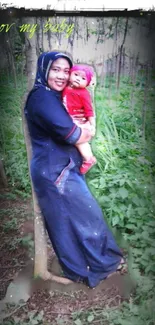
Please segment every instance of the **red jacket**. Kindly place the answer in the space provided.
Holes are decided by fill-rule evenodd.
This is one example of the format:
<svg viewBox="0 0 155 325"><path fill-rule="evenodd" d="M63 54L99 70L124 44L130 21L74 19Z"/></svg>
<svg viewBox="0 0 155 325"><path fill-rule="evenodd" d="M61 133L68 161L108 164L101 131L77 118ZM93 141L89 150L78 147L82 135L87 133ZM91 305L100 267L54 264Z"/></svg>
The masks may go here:
<svg viewBox="0 0 155 325"><path fill-rule="evenodd" d="M89 91L85 88L81 88L77 89L77 88L66 87L63 92L63 102L69 114L76 118L80 117L82 113L82 116L86 118L95 116L94 115L94 114L91 97Z"/></svg>

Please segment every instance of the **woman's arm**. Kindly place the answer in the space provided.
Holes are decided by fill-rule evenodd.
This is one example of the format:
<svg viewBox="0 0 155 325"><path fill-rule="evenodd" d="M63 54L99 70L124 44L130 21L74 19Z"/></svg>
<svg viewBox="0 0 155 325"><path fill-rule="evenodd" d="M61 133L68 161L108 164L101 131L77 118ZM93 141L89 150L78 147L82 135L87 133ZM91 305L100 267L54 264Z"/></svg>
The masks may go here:
<svg viewBox="0 0 155 325"><path fill-rule="evenodd" d="M88 129L85 127L83 128L81 128L81 133L80 137L76 143L77 144L79 144L87 142L91 140L92 136L90 129Z"/></svg>
<svg viewBox="0 0 155 325"><path fill-rule="evenodd" d="M29 118L42 129L56 140L65 142L69 144L73 144L86 142L91 139L91 131L87 129L87 127L83 130L74 123L72 119L67 112L61 102L60 97L57 97L54 93L47 91L43 89L38 89L30 98L26 106L26 112L27 118Z"/></svg>

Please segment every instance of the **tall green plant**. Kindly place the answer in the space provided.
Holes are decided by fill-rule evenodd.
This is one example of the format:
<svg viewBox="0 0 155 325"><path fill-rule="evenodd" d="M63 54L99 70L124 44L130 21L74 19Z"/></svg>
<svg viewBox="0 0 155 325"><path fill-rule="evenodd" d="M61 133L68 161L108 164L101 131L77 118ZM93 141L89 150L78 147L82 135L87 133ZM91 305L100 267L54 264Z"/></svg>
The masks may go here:
<svg viewBox="0 0 155 325"><path fill-rule="evenodd" d="M148 127L145 133L147 137L144 143L142 133L142 119L141 114L144 96L145 84L140 88L138 84L135 90L135 104L134 111L131 110L130 94L133 89L129 79L125 79L121 86L119 97L113 92L113 105L109 107L107 95L98 91L96 95L97 125L97 134L95 140L93 140L93 149L98 161L98 165L89 173L88 179L90 187L103 209L108 222L113 227L119 229L124 236L129 242L133 248L134 266L147 273L155 274L155 267L154 246L155 232L153 227L155 224L154 211L155 207L154 200L154 171L151 148L153 148L155 141L153 140L151 131ZM147 123L154 126L153 115L153 109L154 99L152 90L150 89L148 94L149 102L149 112L147 112Z"/></svg>
<svg viewBox="0 0 155 325"><path fill-rule="evenodd" d="M22 191L22 190L28 193L30 192L30 187L28 173L27 157L24 139L23 134L21 114L21 99L25 91L26 87L26 79L25 82L25 86L21 85L19 76L17 88L15 92L10 79L9 84L4 77L4 79L0 86L1 108L0 140L0 151L4 164L5 171L9 181L10 186Z"/></svg>

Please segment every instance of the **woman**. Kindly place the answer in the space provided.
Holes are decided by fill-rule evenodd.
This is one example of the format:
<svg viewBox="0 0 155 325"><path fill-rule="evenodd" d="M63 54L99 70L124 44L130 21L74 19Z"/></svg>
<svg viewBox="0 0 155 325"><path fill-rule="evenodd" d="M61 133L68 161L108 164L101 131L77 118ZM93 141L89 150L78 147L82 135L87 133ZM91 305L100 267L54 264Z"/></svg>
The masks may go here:
<svg viewBox="0 0 155 325"><path fill-rule="evenodd" d="M87 142L92 138L89 129L82 129L74 124L64 107L61 100L61 93L67 84L72 63L71 59L66 54L59 52L50 52L44 53L39 57L35 84L28 97L25 108L25 114L27 119L32 145L33 156L31 163L31 175L35 191L37 195L40 207L45 220L45 224L52 244L66 278L76 281L81 281L85 283L90 287L94 287L102 280L112 273L116 271L123 261L121 253L114 239L103 218L101 209L87 187L84 176L80 174L79 169L82 163L82 159L79 152L75 146L78 143Z"/></svg>

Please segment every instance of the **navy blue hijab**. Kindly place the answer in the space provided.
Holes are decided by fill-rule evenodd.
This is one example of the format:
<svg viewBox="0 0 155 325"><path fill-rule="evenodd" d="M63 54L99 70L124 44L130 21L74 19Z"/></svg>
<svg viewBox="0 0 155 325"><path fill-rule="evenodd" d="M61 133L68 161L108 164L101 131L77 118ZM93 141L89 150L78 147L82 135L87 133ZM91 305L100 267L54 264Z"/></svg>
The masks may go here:
<svg viewBox="0 0 155 325"><path fill-rule="evenodd" d="M37 66L37 70L36 77L34 85L34 88L39 87L44 87L49 90L50 90L47 83L49 71L53 62L60 58L63 58L67 60L71 68L73 65L71 58L66 54L62 52L54 51L50 52L45 52L40 55L38 59Z"/></svg>

